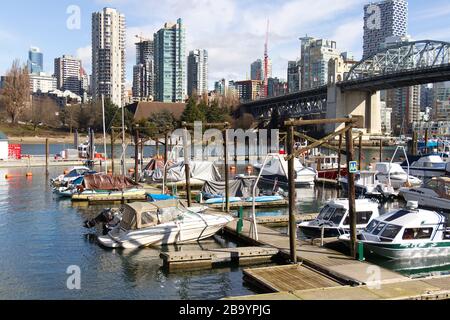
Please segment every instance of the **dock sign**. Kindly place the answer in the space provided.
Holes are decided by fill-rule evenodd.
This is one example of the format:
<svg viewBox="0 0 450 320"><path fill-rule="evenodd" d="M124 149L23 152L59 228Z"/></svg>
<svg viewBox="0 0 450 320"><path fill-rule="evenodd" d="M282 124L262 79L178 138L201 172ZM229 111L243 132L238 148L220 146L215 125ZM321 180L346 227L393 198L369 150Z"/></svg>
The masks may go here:
<svg viewBox="0 0 450 320"><path fill-rule="evenodd" d="M352 161L350 162L349 163L349 173L353 174L358 172L358 162L356 161Z"/></svg>

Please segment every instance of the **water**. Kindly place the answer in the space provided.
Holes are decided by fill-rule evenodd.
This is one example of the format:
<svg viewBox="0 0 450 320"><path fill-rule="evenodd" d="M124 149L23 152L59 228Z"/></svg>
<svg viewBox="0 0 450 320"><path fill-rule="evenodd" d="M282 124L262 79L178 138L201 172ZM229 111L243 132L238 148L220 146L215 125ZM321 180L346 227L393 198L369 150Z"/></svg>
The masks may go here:
<svg viewBox="0 0 450 320"><path fill-rule="evenodd" d="M0 299L218 299L226 296L250 294L254 293L242 285L242 269L232 268L180 274L166 274L161 268L162 263L159 257L159 250L147 249L133 251L113 250L105 250L96 243L94 232L82 227L83 221L94 217L104 207L100 206L85 207L72 205L70 201L55 201L41 169L35 168L32 179L25 178L25 171L21 169L0 170L0 279ZM68 290L66 284L68 276L66 269L73 264L81 268L81 291ZM207 239L200 245L164 248L162 250L183 250L221 247L218 243ZM3 178L6 172L17 176L7 181ZM51 176L56 176L62 169L51 170ZM226 246L236 246L232 243L225 243Z"/></svg>
<svg viewBox="0 0 450 320"><path fill-rule="evenodd" d="M91 231L81 227L84 221L95 217L104 206L87 206L71 204L71 201L54 199L43 168L32 168L33 178L29 179L25 178L26 169L14 169L0 170L0 299L191 299L218 299L228 296L236 296L254 294L252 290L242 284L242 268L226 268L195 272L168 274L163 271L159 251L155 249L123 250L105 250L96 243L95 231ZM368 256L368 260L408 275L430 275L450 272L448 261L422 261L398 264ZM339 196L337 191L318 186L314 188L298 189L298 206L299 213L316 213L326 200ZM162 250L186 250L239 245L222 238L221 244L212 240L207 240L199 244L185 246L162 248ZM79 266L81 270L81 290L72 291L67 289L67 268L73 265ZM287 209L277 209L273 210L261 209L256 215L287 215ZM64 168L50 168L50 177L59 175ZM15 176L8 180L3 179L6 173Z"/></svg>

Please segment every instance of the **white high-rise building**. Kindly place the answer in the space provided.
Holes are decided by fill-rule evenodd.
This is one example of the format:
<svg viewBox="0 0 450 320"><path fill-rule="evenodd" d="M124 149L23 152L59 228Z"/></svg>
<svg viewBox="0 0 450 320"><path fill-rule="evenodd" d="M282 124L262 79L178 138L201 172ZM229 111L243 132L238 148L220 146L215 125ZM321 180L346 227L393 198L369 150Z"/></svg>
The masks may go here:
<svg viewBox="0 0 450 320"><path fill-rule="evenodd" d="M364 34L363 59L373 55L383 48L382 46L388 38L394 36L401 37L407 35L408 25L408 4L406 0L383 0L385 1L372 2L364 6Z"/></svg>
<svg viewBox="0 0 450 320"><path fill-rule="evenodd" d="M81 60L68 55L64 55L61 57L55 59L54 68L54 74L57 80L57 89L64 91L68 90L75 94L80 95L82 94L81 81L81 67Z"/></svg>
<svg viewBox="0 0 450 320"><path fill-rule="evenodd" d="M208 54L207 50L196 49L190 52L188 58L188 77L187 81L188 91L188 95L191 96L196 92L197 95L208 93Z"/></svg>
<svg viewBox="0 0 450 320"><path fill-rule="evenodd" d="M30 87L30 91L33 93L47 93L51 91L53 91L57 89L57 79L53 76L47 74L43 72L42 72L38 74L31 74L29 75Z"/></svg>
<svg viewBox="0 0 450 320"><path fill-rule="evenodd" d="M115 9L109 8L104 8L103 11L92 13L92 95L94 99L98 99L103 95L121 108L125 103L126 59L125 54L126 29L125 16Z"/></svg>

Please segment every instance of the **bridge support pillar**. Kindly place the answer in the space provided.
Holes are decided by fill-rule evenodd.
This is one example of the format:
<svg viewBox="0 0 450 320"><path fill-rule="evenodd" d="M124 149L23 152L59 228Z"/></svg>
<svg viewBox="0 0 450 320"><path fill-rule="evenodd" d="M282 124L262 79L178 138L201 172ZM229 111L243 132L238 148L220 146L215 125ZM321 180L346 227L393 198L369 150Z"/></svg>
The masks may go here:
<svg viewBox="0 0 450 320"><path fill-rule="evenodd" d="M335 85L328 86L327 101L327 118L338 118L347 117L348 115L359 116L363 116L365 127L360 129L365 129L366 133L371 134L381 134L381 120L380 97L380 92L372 93L365 91L350 91L342 92L340 88ZM328 125L324 128L327 133L342 129L345 125Z"/></svg>

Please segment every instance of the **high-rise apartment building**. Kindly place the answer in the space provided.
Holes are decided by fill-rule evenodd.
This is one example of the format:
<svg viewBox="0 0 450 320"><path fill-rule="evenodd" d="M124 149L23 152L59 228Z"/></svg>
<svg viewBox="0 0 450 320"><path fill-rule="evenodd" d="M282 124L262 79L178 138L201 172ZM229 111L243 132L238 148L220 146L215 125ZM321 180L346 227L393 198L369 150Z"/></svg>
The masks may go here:
<svg viewBox="0 0 450 320"><path fill-rule="evenodd" d="M54 74L57 80L57 89L64 91L68 90L75 94L80 95L82 94L81 85L81 68L82 70L81 60L68 55L62 55L64 56L55 59L54 64Z"/></svg>
<svg viewBox="0 0 450 320"><path fill-rule="evenodd" d="M39 74L43 72L44 72L43 63L43 54L38 47L31 47L28 53L28 60L27 65L28 63L28 69L30 74Z"/></svg>
<svg viewBox="0 0 450 320"><path fill-rule="evenodd" d="M263 89L263 82L258 80L246 80L244 81L238 81L234 82L234 86L236 90L238 98L242 101L240 102L246 102L256 100L261 98L262 97Z"/></svg>
<svg viewBox="0 0 450 320"><path fill-rule="evenodd" d="M208 54L207 50L196 49L190 52L188 58L188 68L187 87L188 95L191 96L195 93L195 94L200 95L208 93Z"/></svg>
<svg viewBox="0 0 450 320"><path fill-rule="evenodd" d="M383 48L381 47L387 38L394 36L401 37L407 35L408 25L408 4L406 0L383 0L385 1L373 2L364 6L364 32L363 59L373 55Z"/></svg>
<svg viewBox="0 0 450 320"><path fill-rule="evenodd" d="M181 19L177 19L177 23L166 23L163 28L158 31L154 36L155 54L155 100L163 102L184 102L186 98L186 49L185 28Z"/></svg>
<svg viewBox="0 0 450 320"><path fill-rule="evenodd" d="M124 106L125 100L126 62L125 51L126 31L125 16L115 9L109 8L104 8L103 11L92 13L92 81L91 85L93 98L98 99L103 95L114 103L120 107Z"/></svg>
<svg viewBox="0 0 450 320"><path fill-rule="evenodd" d="M315 39L307 36L300 39L301 41L301 58L300 60L301 76L300 82L302 90L312 89L327 84L328 78L328 67L330 59L334 59L339 57L340 53L337 49L336 42L331 40L321 39Z"/></svg>
<svg viewBox="0 0 450 320"><path fill-rule="evenodd" d="M268 81L268 97L275 97L284 95L288 93L288 85L286 81L280 79L275 77L276 78L269 78Z"/></svg>
<svg viewBox="0 0 450 320"><path fill-rule="evenodd" d="M433 120L438 121L450 121L450 82L444 82L442 83L438 83L434 84L434 95L433 110L434 108L433 116Z"/></svg>
<svg viewBox="0 0 450 320"><path fill-rule="evenodd" d="M143 101L148 101L154 99L154 82L155 78L154 65L154 42L150 40L142 40L136 44L136 64L133 69L133 80L132 95L134 100Z"/></svg>
<svg viewBox="0 0 450 320"><path fill-rule="evenodd" d="M225 79L221 79L220 81L216 81L214 86L214 90L216 94L223 96L225 96L227 91L227 84Z"/></svg>
<svg viewBox="0 0 450 320"><path fill-rule="evenodd" d="M288 92L290 93L294 93L300 91L301 86L300 82L301 78L301 68L300 61L289 61L288 64L287 72Z"/></svg>
<svg viewBox="0 0 450 320"><path fill-rule="evenodd" d="M53 91L57 89L57 79L53 76L42 72L38 74L34 73L30 74L29 78L30 84L30 91L33 93L47 93L51 91Z"/></svg>

